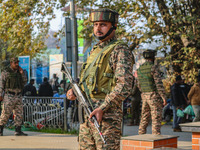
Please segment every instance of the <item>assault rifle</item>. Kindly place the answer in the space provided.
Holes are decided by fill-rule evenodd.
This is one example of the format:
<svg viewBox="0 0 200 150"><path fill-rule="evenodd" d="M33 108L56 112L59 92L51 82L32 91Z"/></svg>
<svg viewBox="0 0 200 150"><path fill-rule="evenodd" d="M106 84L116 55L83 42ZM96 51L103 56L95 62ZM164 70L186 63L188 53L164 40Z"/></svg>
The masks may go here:
<svg viewBox="0 0 200 150"><path fill-rule="evenodd" d="M67 68L66 64L64 62L61 67L61 72L65 74L69 80L71 84L73 91L75 94L78 100L83 106L87 116L89 117L91 113L93 110L92 111L92 106L90 105L88 101L82 93L79 87L78 86L78 85L73 79L70 73ZM99 125L95 116L92 116L91 121L94 123L95 127L97 130L101 138L104 143L105 145L106 143L106 142L102 134L99 129L100 126Z"/></svg>

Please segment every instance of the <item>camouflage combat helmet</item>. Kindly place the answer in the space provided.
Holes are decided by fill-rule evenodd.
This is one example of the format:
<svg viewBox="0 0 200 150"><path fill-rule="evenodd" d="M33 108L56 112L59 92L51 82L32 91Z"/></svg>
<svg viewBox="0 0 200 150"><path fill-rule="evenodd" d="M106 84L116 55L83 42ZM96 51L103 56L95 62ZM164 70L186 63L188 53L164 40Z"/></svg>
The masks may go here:
<svg viewBox="0 0 200 150"><path fill-rule="evenodd" d="M16 57L12 57L10 60L10 62L19 62L18 58Z"/></svg>
<svg viewBox="0 0 200 150"><path fill-rule="evenodd" d="M117 12L107 8L102 8L104 9L98 9L91 12L90 17L90 21L92 22L101 21L105 21L110 22L116 24L114 23L118 23L118 18L119 14Z"/></svg>
<svg viewBox="0 0 200 150"><path fill-rule="evenodd" d="M94 35L97 39L102 40L104 39L111 34L113 30L116 30L117 26L116 28L115 24L118 23L118 18L119 14L117 12L107 8L102 8L104 9L98 9L91 12L90 17L90 21L94 23L94 22L101 21L111 22L112 24L112 26L108 32L103 36L99 37L95 36L95 33Z"/></svg>
<svg viewBox="0 0 200 150"><path fill-rule="evenodd" d="M143 57L146 59L154 59L156 54L156 51L154 50L148 49L143 52Z"/></svg>

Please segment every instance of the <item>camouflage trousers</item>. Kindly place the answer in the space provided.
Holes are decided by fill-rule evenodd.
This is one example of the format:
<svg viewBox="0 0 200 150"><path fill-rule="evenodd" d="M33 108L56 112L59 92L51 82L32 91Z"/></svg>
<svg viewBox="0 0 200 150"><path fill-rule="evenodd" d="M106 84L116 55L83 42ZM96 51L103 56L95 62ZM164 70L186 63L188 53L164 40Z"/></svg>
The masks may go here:
<svg viewBox="0 0 200 150"><path fill-rule="evenodd" d="M156 92L148 92L141 94L142 98L142 107L141 118L139 128L139 134L146 134L146 129L150 120L150 116L152 120L152 134L157 135L161 134L161 130L162 112L163 104L162 100Z"/></svg>
<svg viewBox="0 0 200 150"><path fill-rule="evenodd" d="M5 94L3 102L3 106L1 115L0 120L0 125L5 125L7 122L9 118L13 111L15 126L21 126L23 118L23 111L22 96L20 95Z"/></svg>
<svg viewBox="0 0 200 150"><path fill-rule="evenodd" d="M109 113L104 113L102 122L100 125L100 130L102 133L104 137L107 144L104 144L96 129L94 125L90 123L91 122L87 119L86 118L84 123L80 125L79 136L79 150L120 150L120 144L121 132L122 114L116 113L117 114Z"/></svg>

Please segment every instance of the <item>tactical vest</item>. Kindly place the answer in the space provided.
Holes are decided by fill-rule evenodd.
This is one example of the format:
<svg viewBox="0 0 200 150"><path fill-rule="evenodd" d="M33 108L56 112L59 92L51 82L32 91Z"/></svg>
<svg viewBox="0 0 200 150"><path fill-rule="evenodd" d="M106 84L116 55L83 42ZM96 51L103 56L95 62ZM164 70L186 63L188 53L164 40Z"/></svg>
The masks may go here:
<svg viewBox="0 0 200 150"><path fill-rule="evenodd" d="M141 92L152 92L156 90L156 88L153 77L151 74L151 70L153 65L153 62L145 62L145 63L141 65L137 71L139 81L141 89Z"/></svg>
<svg viewBox="0 0 200 150"><path fill-rule="evenodd" d="M22 74L21 76L20 72L16 71L18 72L15 72L9 67L5 69L7 70L5 71L9 72L9 73L6 79L5 88L8 89L23 89L23 83Z"/></svg>
<svg viewBox="0 0 200 150"><path fill-rule="evenodd" d="M97 99L104 99L106 95L107 94L111 92L116 84L115 78L113 72L113 71L108 64L109 64L110 54L114 49L114 47L120 43L121 44L123 44L122 41L112 41L110 44L102 49L98 47L94 48L94 50L90 56L88 57L87 62L82 65L80 76L80 86L83 91L85 91L86 95L89 95L92 100L92 98Z"/></svg>

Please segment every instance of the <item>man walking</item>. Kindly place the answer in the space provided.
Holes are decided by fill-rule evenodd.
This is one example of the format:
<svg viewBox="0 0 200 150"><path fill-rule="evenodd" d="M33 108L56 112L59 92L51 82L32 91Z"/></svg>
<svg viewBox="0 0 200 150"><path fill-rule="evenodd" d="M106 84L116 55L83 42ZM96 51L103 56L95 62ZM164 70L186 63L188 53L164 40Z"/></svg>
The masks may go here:
<svg viewBox="0 0 200 150"><path fill-rule="evenodd" d="M94 126L84 114L85 122L80 124L79 139L79 149L84 150L89 150L96 149L100 150L105 149L119 150L120 148L121 125L122 121L122 101L126 99L129 95L132 87L133 76L132 75L132 68L134 60L132 53L125 44L121 41L116 40L115 31L117 27L118 19L118 13L112 10L108 9L99 9L91 12L91 20L93 23L93 28L94 36L100 41L93 48L86 62L82 67L80 75L80 81L79 83L82 90L86 95L93 107L93 111L90 115L90 118L95 115L100 125L100 129L102 133L105 138L107 144L103 143ZM74 95L72 90L67 91L67 98L71 100L77 99Z"/></svg>
<svg viewBox="0 0 200 150"><path fill-rule="evenodd" d="M155 51L153 50L147 50L143 52L143 57L145 58L146 62L140 66L138 70L137 69L139 85L142 93L142 108L141 119L139 127L139 134L146 134L146 129L150 120L150 116L151 116L152 122L152 134L155 135L160 135L161 133L160 128L161 130L162 113L163 103L164 101L164 106L166 103L165 92L161 79L160 73L157 65L154 65L155 55Z"/></svg>
<svg viewBox="0 0 200 150"><path fill-rule="evenodd" d="M10 59L10 66L8 67L2 72L0 80L0 101L3 101L3 106L2 113L0 119L0 136L3 136L3 130L4 126L7 122L8 119L12 112L13 112L14 116L15 128L15 135L18 136L27 136L27 134L26 134L21 131L21 127L23 119L23 112L22 95L22 91L27 81L27 80L22 69L19 65L19 61L17 57L14 57ZM3 95L4 92L4 97Z"/></svg>

